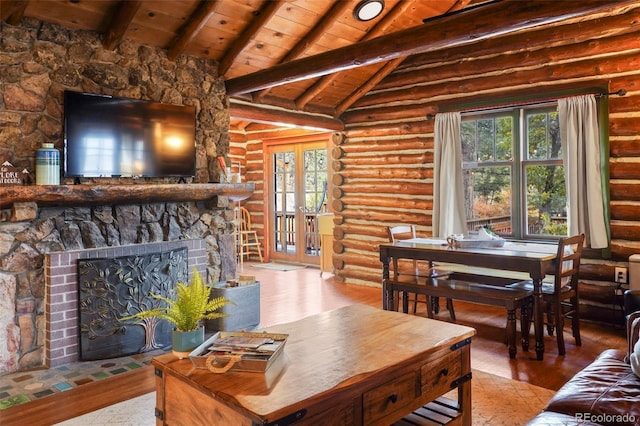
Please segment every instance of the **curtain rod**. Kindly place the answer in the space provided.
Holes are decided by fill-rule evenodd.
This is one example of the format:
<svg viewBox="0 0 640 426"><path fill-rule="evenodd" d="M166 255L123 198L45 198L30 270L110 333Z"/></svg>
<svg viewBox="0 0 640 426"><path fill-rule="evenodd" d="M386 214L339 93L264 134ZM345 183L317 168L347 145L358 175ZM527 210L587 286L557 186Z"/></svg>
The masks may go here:
<svg viewBox="0 0 640 426"><path fill-rule="evenodd" d="M488 106L484 107L467 109L446 111L449 112L467 112L465 113L478 112L502 108L513 106L527 106L548 103L548 102L563 98L569 97L571 96L560 96L553 98L548 98L536 100L507 103ZM606 97L615 95L620 96L625 96L627 93L625 89L620 89L614 92L600 93L593 94L597 97ZM435 114L427 114L426 119L430 120L435 118Z"/></svg>

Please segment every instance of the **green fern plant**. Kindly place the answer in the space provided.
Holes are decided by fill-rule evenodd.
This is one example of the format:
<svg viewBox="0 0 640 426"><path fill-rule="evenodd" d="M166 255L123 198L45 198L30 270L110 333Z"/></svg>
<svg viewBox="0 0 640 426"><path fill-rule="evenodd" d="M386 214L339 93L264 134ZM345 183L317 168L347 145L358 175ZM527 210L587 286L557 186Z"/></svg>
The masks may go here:
<svg viewBox="0 0 640 426"><path fill-rule="evenodd" d="M210 299L212 287L205 284L200 273L194 267L191 283L187 284L180 282L176 284L176 294L174 299L154 294L150 296L165 303L166 307L157 307L147 310L138 312L132 315L121 318L121 321L135 320L137 322L141 322L151 318L163 319L173 324L177 331L194 331L201 325L203 320L219 318L228 315L215 311L232 302L224 297Z"/></svg>

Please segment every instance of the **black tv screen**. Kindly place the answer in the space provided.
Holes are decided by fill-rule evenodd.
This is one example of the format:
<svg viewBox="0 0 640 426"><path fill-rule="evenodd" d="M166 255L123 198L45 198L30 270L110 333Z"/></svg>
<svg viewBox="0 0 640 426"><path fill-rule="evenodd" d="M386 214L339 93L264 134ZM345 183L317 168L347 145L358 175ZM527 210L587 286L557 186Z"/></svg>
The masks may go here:
<svg viewBox="0 0 640 426"><path fill-rule="evenodd" d="M64 176L71 177L190 177L195 175L195 108L191 106L169 104L66 91L64 101L65 134L64 153Z"/></svg>

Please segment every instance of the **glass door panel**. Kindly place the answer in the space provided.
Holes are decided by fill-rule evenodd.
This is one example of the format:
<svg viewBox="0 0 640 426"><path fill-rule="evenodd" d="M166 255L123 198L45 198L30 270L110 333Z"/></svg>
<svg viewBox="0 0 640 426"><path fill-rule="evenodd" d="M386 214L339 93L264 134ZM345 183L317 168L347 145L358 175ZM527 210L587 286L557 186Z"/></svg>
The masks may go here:
<svg viewBox="0 0 640 426"><path fill-rule="evenodd" d="M274 186L273 191L274 212L273 223L274 236L273 240L275 244L273 248L273 253L293 254L296 250L295 242L297 231L295 225L296 202L295 179L295 151L283 151L273 154L273 162L274 166L272 182Z"/></svg>
<svg viewBox="0 0 640 426"><path fill-rule="evenodd" d="M270 227L271 255L272 259L311 264L319 264L320 244L317 222L317 214L327 209L327 194L328 164L326 142L272 145L267 149L271 178L269 191L270 195L269 218Z"/></svg>

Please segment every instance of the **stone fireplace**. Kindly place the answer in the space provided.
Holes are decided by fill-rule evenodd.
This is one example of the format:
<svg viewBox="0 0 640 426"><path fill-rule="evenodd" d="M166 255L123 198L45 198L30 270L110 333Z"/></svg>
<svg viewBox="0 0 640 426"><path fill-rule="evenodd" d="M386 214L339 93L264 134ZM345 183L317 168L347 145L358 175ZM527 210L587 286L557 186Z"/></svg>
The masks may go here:
<svg viewBox="0 0 640 426"><path fill-rule="evenodd" d="M54 366L78 360L78 336L77 261L84 258L114 257L171 250L177 247L188 247L189 268L197 267L207 282L214 282L235 276L233 228L233 215L227 197L214 197L211 201L201 202L162 203L131 205L100 205L88 207L39 207L34 203L21 203L21 221L0 221L0 252L5 251L6 255L0 257L0 329L4 331L0 336L0 374L29 369Z"/></svg>
<svg viewBox="0 0 640 426"><path fill-rule="evenodd" d="M79 325L81 316L79 308L78 289L78 267L79 261L92 259L107 258L120 258L126 256L142 256L172 251L186 247L188 255L188 270L195 268L204 274L208 263L206 248L206 241L202 239L169 242L164 242L65 252L58 252L50 253L45 256L45 289L46 294L45 311L46 324L45 335L45 364L52 367L79 360L82 337ZM98 350L94 349L85 359L92 359ZM113 358L124 354L113 353Z"/></svg>

